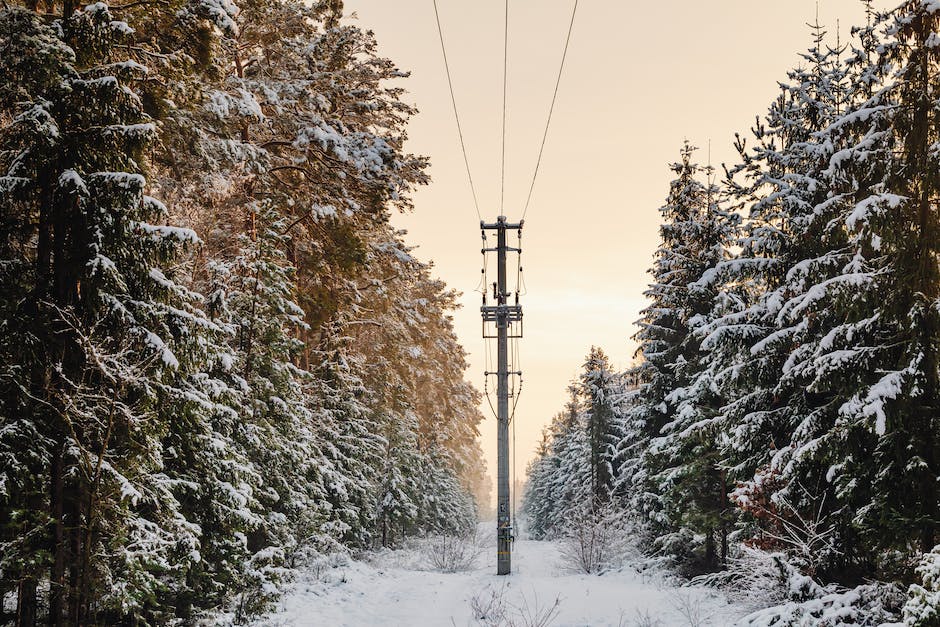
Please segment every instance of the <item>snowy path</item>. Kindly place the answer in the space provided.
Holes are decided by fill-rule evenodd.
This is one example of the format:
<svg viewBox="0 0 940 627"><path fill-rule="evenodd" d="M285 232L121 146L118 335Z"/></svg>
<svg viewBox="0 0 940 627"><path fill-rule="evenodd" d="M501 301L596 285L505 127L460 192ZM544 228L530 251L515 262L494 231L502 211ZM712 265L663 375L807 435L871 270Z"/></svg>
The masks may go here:
<svg viewBox="0 0 940 627"><path fill-rule="evenodd" d="M559 598L558 613L550 624L556 627L588 626L592 627L645 625L651 627L732 625L743 613L709 590L675 586L662 578L640 575L628 568L622 572L598 576L568 574L560 568L559 546L552 542L519 540L514 549L514 573L508 577L495 576L495 557L485 566L466 572L452 574L418 570L412 566L420 561L420 556L407 552L391 552L378 556L369 563L354 562L321 571L318 577L311 573L297 582L293 591L281 601L279 611L258 623L258 627L291 626L329 627L454 626L493 625L476 619L472 607L475 597L478 605L501 595L508 621L499 624L527 625L524 614L547 609Z"/></svg>

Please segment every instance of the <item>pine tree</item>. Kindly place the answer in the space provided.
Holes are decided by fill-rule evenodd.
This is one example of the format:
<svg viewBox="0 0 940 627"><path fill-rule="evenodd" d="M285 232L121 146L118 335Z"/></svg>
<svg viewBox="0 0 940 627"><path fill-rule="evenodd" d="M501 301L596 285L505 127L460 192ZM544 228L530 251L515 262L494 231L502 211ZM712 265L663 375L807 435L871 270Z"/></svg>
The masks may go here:
<svg viewBox="0 0 940 627"><path fill-rule="evenodd" d="M105 6L99 3L75 12L68 6L56 29L12 8L3 15L25 29L8 36L26 35L18 44L39 47L21 50L17 61L46 58L48 71L30 86L32 99L2 131L4 180L16 184L4 185L6 224L20 223L22 237L9 262L20 265L18 310L8 320L29 316L30 328L10 329L15 336L31 339L37 349L13 384L7 407L27 412L40 435L44 495L32 493L27 508L49 520L48 555L35 551L26 557L32 571L20 589L20 619L36 615L35 569L47 569L49 583L48 612L51 623L112 621L152 613L151 601L168 585L166 580L183 571L198 542L194 528L184 519L162 467L160 440L167 425L158 414L162 402L184 392L179 383L200 367L199 355L191 352L194 341L218 330L193 304L198 297L176 282L169 266L183 245L197 242L193 231L161 225L167 212L162 203L144 194L143 150L156 131L133 88L146 76L147 68L125 56L119 44L132 32L125 22L114 19Z"/></svg>
<svg viewBox="0 0 940 627"><path fill-rule="evenodd" d="M594 500L599 504L609 502L617 470L613 460L616 445L620 439L617 429L622 392L619 375L611 369L607 356L600 348L592 347L585 361L579 380L580 388L579 392L584 402L584 417L590 449L591 489Z"/></svg>
<svg viewBox="0 0 940 627"><path fill-rule="evenodd" d="M724 510L724 479L718 458L719 442L715 419L719 403L708 380L701 378L705 367L696 328L704 323L714 307L715 292L697 284L727 256L726 249L736 224L735 216L718 208L718 189L697 179L711 171L692 162L693 147L686 142L681 152L682 160L671 167L678 177L671 184L666 203L660 210L663 215L662 239L651 274L655 280L646 294L651 301L636 335L643 361L633 374L643 382L628 413L629 426L620 446L622 459L629 448L642 455L629 475L620 480L633 482L624 488L635 507L645 515L658 548L686 560L693 559L688 551L697 549L691 539L693 533L704 539L704 568L713 568L717 560L714 541Z"/></svg>
<svg viewBox="0 0 940 627"><path fill-rule="evenodd" d="M940 547L935 547L933 551L923 554L917 569L917 573L920 577L920 582L911 585L908 591L908 599L903 608L904 624L913 627L932 627L940 624Z"/></svg>
<svg viewBox="0 0 940 627"><path fill-rule="evenodd" d="M315 355L317 367L312 370L318 384L310 396L316 410L315 434L316 454L312 456L311 465L319 467L317 478L327 495L329 518L321 531L349 548L365 548L371 546L375 537L376 492L381 484L383 461L387 440L382 434L383 424L371 398L375 391L367 387L360 375L365 369L360 356L350 348L351 338L342 334L339 323L324 330L324 341Z"/></svg>
<svg viewBox="0 0 940 627"><path fill-rule="evenodd" d="M576 385L572 384L569 388L570 398L564 411L557 416L557 423L553 424L552 454L555 459L553 471L549 477L549 495L552 504L546 521L549 537L558 537L564 535L573 512L591 508L593 496L591 453L581 399Z"/></svg>
<svg viewBox="0 0 940 627"><path fill-rule="evenodd" d="M569 386L569 398L564 411L555 416L550 427L546 430L536 458L528 468L523 507L530 535L536 538L554 537L570 533L572 525L595 519L609 504L617 471L614 448L620 439L621 412L624 393L622 375L611 368L607 357L601 349L592 346L578 379Z"/></svg>
<svg viewBox="0 0 940 627"><path fill-rule="evenodd" d="M841 500L857 512L853 521L873 548L907 550L912 543L926 553L935 545L938 516L936 433L938 362L936 299L940 296L940 272L937 265L937 163L933 150L938 132L932 97L937 88L936 5L914 0L883 16L884 32L871 65L859 74L881 79L870 98L858 103L833 125L833 130L844 129L855 141L834 154L826 171L838 193L840 216L836 228L844 229L850 259L837 275L821 286L816 301L844 312L845 317L814 348L810 367L817 380L834 393L840 404L832 438L845 456L829 470Z"/></svg>
<svg viewBox="0 0 940 627"><path fill-rule="evenodd" d="M341 2L305 4L291 0L177 0L165 5L57 5L63 16L37 15L38 2L0 12L0 231L0 286L6 296L0 307L0 544L0 595L16 594L18 622L31 625L48 608L50 624L212 621L220 611L242 619L267 607L287 570L323 552L371 546L380 514L390 520L395 534L463 531L476 522L473 498L485 478L478 439L478 395L463 377L467 358L456 340L450 315L457 299L388 225L391 210L410 208L410 190L426 181L426 159L404 152L405 125L414 111L390 82L406 75L378 54L373 34L340 22Z"/></svg>
<svg viewBox="0 0 940 627"><path fill-rule="evenodd" d="M193 457L175 460L172 469L187 478L187 484L200 486L201 498L191 503L187 515L203 529L204 556L190 577L195 597L204 603L213 597L218 605L226 598L238 594L238 613L260 610L279 575L278 569L323 541L317 534L324 518L325 493L312 476L317 472L312 430L318 418L307 399L308 390L316 385L311 374L293 365L302 344L293 336L304 327L303 313L293 301L293 269L283 256L287 238L282 234L284 222L269 203L254 205L253 230L234 237L231 257L218 256L207 264L205 289L208 294L207 311L215 322L227 330L225 353L213 361L215 369L226 373L237 393L229 402L228 423L216 423L204 431L209 441L193 441L198 429L173 429L171 433L187 433L182 442L163 444L167 450L179 451L191 446ZM207 452L222 442L227 443L217 464L241 469L241 482L227 479L206 468Z"/></svg>
<svg viewBox="0 0 940 627"><path fill-rule="evenodd" d="M564 534L571 515L575 510L590 509L594 501L593 468L591 464L591 451L578 385L572 384L569 388L569 400L564 411L555 416L547 433L542 456L532 467L535 472L527 477L524 509L528 516L528 528L530 535L538 539L555 537Z"/></svg>
<svg viewBox="0 0 940 627"><path fill-rule="evenodd" d="M60 91L75 55L57 33L32 12L15 8L0 12L0 40L6 53L0 57L2 110L11 114L0 129L0 219L2 255L2 341L2 424L0 431L0 487L0 523L2 527L2 594L16 592L16 622L35 624L39 609L37 585L48 565L48 472L55 444L45 425L51 420L37 411L45 407L41 393L46 378L44 329L35 316L39 299L33 240L40 211L46 216L49 212L52 172L44 172L43 161L49 161L59 129L49 107L49 94ZM42 173L45 186L35 179Z"/></svg>
<svg viewBox="0 0 940 627"><path fill-rule="evenodd" d="M543 430L533 458L527 466L526 473L525 490L522 503L522 513L526 522L526 529L530 537L537 540L544 538L549 531L548 526L549 511L552 504L549 494L549 488L554 460L551 455L551 433L547 425Z"/></svg>
<svg viewBox="0 0 940 627"><path fill-rule="evenodd" d="M662 428L662 435L650 443L653 454L664 453L666 462L658 477L667 509L677 528L685 528L696 537L704 537L701 559L702 568L713 569L724 564L728 551L728 523L729 513L727 471L722 454L725 438L720 426L720 409L724 401L719 391L710 357L702 347L700 330L728 309L724 296L706 280L728 256L727 249L736 231L738 216L722 209L718 187L709 182L706 187L704 206L695 229L689 236L698 261L701 278L688 286L687 318L688 332L675 371L683 385L672 392L667 400L676 404L675 418ZM702 171L707 177L712 174L709 166Z"/></svg>
<svg viewBox="0 0 940 627"><path fill-rule="evenodd" d="M403 537L413 529L420 513L419 506L421 498L418 472L424 470L421 456L417 448L417 418L412 411L406 410L401 415L384 417L381 421L383 428L382 434L385 446L381 476L375 509L376 521L383 547L396 546L396 533Z"/></svg>
<svg viewBox="0 0 940 627"><path fill-rule="evenodd" d="M739 138L742 163L731 170L728 185L737 201L749 210L738 256L718 266L711 280L729 304L728 311L702 328L716 383L728 400L723 412L724 430L730 435L726 455L732 475L742 485L736 496L746 511L754 515L758 527L749 531L768 546L778 541L761 537L782 538L781 523L800 530L808 542L785 547L796 551L808 571L823 567L838 568L849 542L844 537L841 550L832 545L829 534L815 535L816 528L829 529L848 513L839 506L825 477L828 449L820 439L833 419L832 399L815 388L799 366L800 355L826 325L816 311L809 319L804 308L793 305L834 271L844 242L826 227L834 217L829 183L821 170L841 140L832 133L824 141L818 136L835 122L848 101L845 66L839 61L842 51L825 48L825 31L814 25L814 46L802 55L807 67L792 70L763 122L754 127L755 146L751 149ZM775 503L766 512L755 505L759 503ZM811 519L814 529L802 529ZM744 185L734 177L743 174Z"/></svg>

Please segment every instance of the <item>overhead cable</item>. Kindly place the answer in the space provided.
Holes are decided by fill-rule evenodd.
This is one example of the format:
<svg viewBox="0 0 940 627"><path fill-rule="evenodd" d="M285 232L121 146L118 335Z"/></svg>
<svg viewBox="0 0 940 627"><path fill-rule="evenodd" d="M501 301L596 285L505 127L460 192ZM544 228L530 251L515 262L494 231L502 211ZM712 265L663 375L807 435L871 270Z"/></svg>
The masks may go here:
<svg viewBox="0 0 940 627"><path fill-rule="evenodd" d="M578 0L575 0L573 7L560 66L557 77L553 95L541 143L535 168L521 219L525 218L531 199L547 137L558 92L565 65L569 45L577 11L578 5Z"/></svg>
<svg viewBox="0 0 940 627"><path fill-rule="evenodd" d="M502 133L501 156L500 195L500 215L504 215L505 177L506 143L507 101L508 52L508 32L509 0L505 0L504 37L503 92L502 107Z"/></svg>
<svg viewBox="0 0 940 627"><path fill-rule="evenodd" d="M463 158L476 212L479 220L482 221L482 216L480 211L473 181L459 115L447 56L437 3L437 0L433 0L436 21L447 78L448 85L455 117Z"/></svg>

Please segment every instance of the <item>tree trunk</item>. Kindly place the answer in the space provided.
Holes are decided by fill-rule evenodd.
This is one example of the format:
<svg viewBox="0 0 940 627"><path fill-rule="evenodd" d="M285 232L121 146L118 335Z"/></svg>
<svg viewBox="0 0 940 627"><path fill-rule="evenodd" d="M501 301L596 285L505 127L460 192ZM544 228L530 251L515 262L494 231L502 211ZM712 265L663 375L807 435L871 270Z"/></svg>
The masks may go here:
<svg viewBox="0 0 940 627"><path fill-rule="evenodd" d="M918 238L916 254L917 290L933 302L940 293L940 283L936 263L936 238L937 226L933 198L938 191L931 186L931 177L929 173L930 151L934 145L932 129L934 102L928 95L933 91L934 71L930 60L929 41L934 35L930 20L925 20L918 27L919 51L918 78L920 97L916 103L911 147L917 151L912 160L919 193L917 212ZM940 384L937 378L940 365L934 340L937 336L939 326L934 308L931 306L920 330L919 344L923 347L924 397L927 401L911 419L918 421L911 432L920 432L919 452L928 468L922 474L920 484L922 510L919 517L923 519L919 541L921 552L930 552L935 546L935 527L938 516L938 500L934 426L936 406L935 402Z"/></svg>
<svg viewBox="0 0 940 627"><path fill-rule="evenodd" d="M936 523L938 519L938 498L937 479L936 436L933 428L937 421L931 417L931 413L922 417L924 427L921 438L925 461L927 468L921 483L922 501L926 510L923 514L925 519L922 528L920 542L920 549L922 553L927 553L933 550L937 543L936 538Z"/></svg>
<svg viewBox="0 0 940 627"><path fill-rule="evenodd" d="M65 534L63 515L64 470L63 466L64 444L61 440L55 444L50 470L50 516L53 523L53 529L51 545L52 563L50 570L49 612L48 619L49 625L53 627L60 627L63 623L63 613L66 589L65 574L65 555L66 551Z"/></svg>
<svg viewBox="0 0 940 627"><path fill-rule="evenodd" d="M716 554L715 549L714 528L710 527L706 527L705 536L705 562L707 569L712 570L716 569Z"/></svg>
<svg viewBox="0 0 940 627"><path fill-rule="evenodd" d="M69 492L66 508L68 515L69 569L69 589L68 622L75 627L82 625L82 612L83 598L81 584L83 574L88 568L82 548L82 536L84 531L80 503L80 494L83 490L78 486L74 486Z"/></svg>
<svg viewBox="0 0 940 627"><path fill-rule="evenodd" d="M91 582L91 559L92 547L96 539L95 529L97 524L96 500L100 485L101 469L101 463L105 456L111 432L113 421L113 403L112 406L112 415L109 419L109 426L104 445L100 454L93 481L87 492L86 504L81 551L82 564L79 583L80 603L78 610L78 616L79 624L90 624Z"/></svg>
<svg viewBox="0 0 940 627"><path fill-rule="evenodd" d="M720 480L720 484L719 505L718 510L720 518L721 563L720 564L722 568L726 567L729 547L728 544L728 527L726 515L728 500L727 472L724 468L719 470Z"/></svg>
<svg viewBox="0 0 940 627"><path fill-rule="evenodd" d="M18 582L17 597L16 622L16 627L32 627L36 625L37 613L37 583L36 579L30 576L25 576Z"/></svg>

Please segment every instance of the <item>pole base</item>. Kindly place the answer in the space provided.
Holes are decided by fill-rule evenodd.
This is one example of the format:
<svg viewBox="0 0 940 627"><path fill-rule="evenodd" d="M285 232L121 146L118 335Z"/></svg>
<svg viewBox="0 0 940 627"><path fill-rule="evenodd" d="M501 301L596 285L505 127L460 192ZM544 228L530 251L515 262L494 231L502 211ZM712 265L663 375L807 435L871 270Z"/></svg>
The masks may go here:
<svg viewBox="0 0 940 627"><path fill-rule="evenodd" d="M497 575L506 575L511 574L511 554L512 532L508 520L498 528L497 547Z"/></svg>

